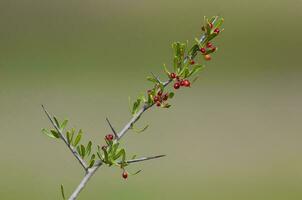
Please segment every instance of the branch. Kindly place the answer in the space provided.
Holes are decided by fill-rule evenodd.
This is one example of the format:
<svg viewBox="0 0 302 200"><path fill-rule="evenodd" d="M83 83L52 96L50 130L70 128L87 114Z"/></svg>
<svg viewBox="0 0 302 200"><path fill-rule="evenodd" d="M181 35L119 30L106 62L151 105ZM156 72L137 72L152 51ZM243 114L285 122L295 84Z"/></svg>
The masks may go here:
<svg viewBox="0 0 302 200"><path fill-rule="evenodd" d="M53 120L51 116L48 112L44 106L43 104L42 107L46 115L50 121L51 123L57 131L58 132L60 137L64 142L82 166L83 167L85 171L87 171L87 167L88 168L86 163L85 162L78 153L68 142L66 138L62 132L61 128L60 130L59 128Z"/></svg>
<svg viewBox="0 0 302 200"><path fill-rule="evenodd" d="M102 162L98 162L96 165L88 169L87 170L87 171L84 177L80 183L69 198L68 200L74 200L78 197L79 193L83 190L87 183L90 179L95 173L102 164Z"/></svg>

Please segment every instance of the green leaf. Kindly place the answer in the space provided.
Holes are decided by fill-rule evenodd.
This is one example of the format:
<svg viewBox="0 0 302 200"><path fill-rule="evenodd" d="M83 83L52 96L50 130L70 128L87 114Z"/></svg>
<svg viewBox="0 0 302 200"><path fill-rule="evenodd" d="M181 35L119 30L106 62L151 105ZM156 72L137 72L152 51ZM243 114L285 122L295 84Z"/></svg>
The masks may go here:
<svg viewBox="0 0 302 200"><path fill-rule="evenodd" d="M57 118L55 117L53 117L54 120L57 127L57 128L61 129L60 123L59 122Z"/></svg>
<svg viewBox="0 0 302 200"><path fill-rule="evenodd" d="M61 126L61 130L64 130L65 129L68 122L68 120L66 119L61 123L60 128Z"/></svg>
<svg viewBox="0 0 302 200"><path fill-rule="evenodd" d="M190 72L188 68L185 68L183 77L186 78L187 78Z"/></svg>
<svg viewBox="0 0 302 200"><path fill-rule="evenodd" d="M50 132L44 128L41 130L41 132L51 138L53 138L57 139L58 137L55 136Z"/></svg>
<svg viewBox="0 0 302 200"><path fill-rule="evenodd" d="M198 51L199 51L200 48L199 45L195 44L196 45L193 45L188 54L189 58L192 58L196 56ZM188 58L187 61L188 63Z"/></svg>
<svg viewBox="0 0 302 200"><path fill-rule="evenodd" d="M164 85L161 83L159 83L158 86L163 93L164 90Z"/></svg>
<svg viewBox="0 0 302 200"><path fill-rule="evenodd" d="M170 91L169 96L170 99L174 97L174 92L171 92Z"/></svg>
<svg viewBox="0 0 302 200"><path fill-rule="evenodd" d="M133 127L135 126L130 127L132 128L134 132L139 133L143 132L150 126L148 125L147 125L141 129L137 129Z"/></svg>
<svg viewBox="0 0 302 200"><path fill-rule="evenodd" d="M184 56L186 48L186 43L174 42L172 45L172 47L174 51L174 60L173 58L174 70L175 72L179 72L181 70L184 58Z"/></svg>
<svg viewBox="0 0 302 200"><path fill-rule="evenodd" d="M96 160L91 160L89 165L89 169L90 168L94 165L95 161Z"/></svg>
<svg viewBox="0 0 302 200"><path fill-rule="evenodd" d="M171 106L171 105L167 103L161 106L164 108L170 108Z"/></svg>
<svg viewBox="0 0 302 200"><path fill-rule="evenodd" d="M115 153L116 154L119 144L118 142L112 145L112 150L111 148L110 154L114 157ZM114 159L114 160L115 160L116 159Z"/></svg>
<svg viewBox="0 0 302 200"><path fill-rule="evenodd" d="M82 155L81 153L82 158L84 158L86 154L85 146L84 145L80 145L81 147L81 151Z"/></svg>
<svg viewBox="0 0 302 200"><path fill-rule="evenodd" d="M77 146L76 149L80 156L82 155L82 154L80 146Z"/></svg>
<svg viewBox="0 0 302 200"><path fill-rule="evenodd" d="M188 77L192 76L199 72L200 70L204 69L204 66L202 65L194 65L193 69L192 69L188 75Z"/></svg>
<svg viewBox="0 0 302 200"><path fill-rule="evenodd" d="M50 131L53 136L57 138L60 138L59 133L55 130L51 129Z"/></svg>
<svg viewBox="0 0 302 200"><path fill-rule="evenodd" d="M168 76L170 79L170 73L165 64L162 66L164 67L164 71Z"/></svg>
<svg viewBox="0 0 302 200"><path fill-rule="evenodd" d="M61 185L61 192L63 200L67 199L65 198L64 189L64 188L62 184Z"/></svg>
<svg viewBox="0 0 302 200"><path fill-rule="evenodd" d="M220 27L223 23L224 22L224 18L223 17L219 17L217 16L215 21L214 24L213 28L215 29L216 28L220 28Z"/></svg>
<svg viewBox="0 0 302 200"><path fill-rule="evenodd" d="M125 164L126 156L125 150L124 149L120 149L117 153L117 154L113 156L114 161L115 160L121 157L122 157L122 158L121 162L124 164Z"/></svg>
<svg viewBox="0 0 302 200"><path fill-rule="evenodd" d="M82 130L80 129L78 134L76 138L75 139L73 146L77 146L79 143L81 139L82 135Z"/></svg>
<svg viewBox="0 0 302 200"><path fill-rule="evenodd" d="M68 144L71 144L71 134L68 130L66 133Z"/></svg>
<svg viewBox="0 0 302 200"><path fill-rule="evenodd" d="M108 153L107 150L106 150L102 148L102 149L104 153L104 159L105 163L108 163L109 161L108 157ZM101 158L99 159L102 159L99 154L98 152L98 156Z"/></svg>
<svg viewBox="0 0 302 200"><path fill-rule="evenodd" d="M100 153L98 152L97 151L97 155L101 161L103 159Z"/></svg>
<svg viewBox="0 0 302 200"><path fill-rule="evenodd" d="M153 82L154 83L158 83L158 80L154 77L149 76L148 75L147 80Z"/></svg>
<svg viewBox="0 0 302 200"><path fill-rule="evenodd" d="M192 80L191 84L193 85L199 77L197 76Z"/></svg>
<svg viewBox="0 0 302 200"><path fill-rule="evenodd" d="M133 115L137 113L142 100L141 99L137 99L134 103L133 105L132 112Z"/></svg>
<svg viewBox="0 0 302 200"><path fill-rule="evenodd" d="M87 155L89 156L91 152L92 143L93 142L89 141L86 148Z"/></svg>
<svg viewBox="0 0 302 200"><path fill-rule="evenodd" d="M133 155L131 158L132 160L136 158L137 156L138 155Z"/></svg>

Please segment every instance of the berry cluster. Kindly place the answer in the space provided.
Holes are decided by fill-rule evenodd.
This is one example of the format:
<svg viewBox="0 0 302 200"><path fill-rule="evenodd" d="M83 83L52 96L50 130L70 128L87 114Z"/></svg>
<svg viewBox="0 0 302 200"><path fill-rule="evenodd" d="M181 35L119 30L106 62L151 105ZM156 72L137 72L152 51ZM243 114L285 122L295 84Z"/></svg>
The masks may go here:
<svg viewBox="0 0 302 200"><path fill-rule="evenodd" d="M217 49L212 43L208 42L205 47L200 48L200 52L203 54L204 54L205 61L206 60L208 61L211 60L210 52L211 53L212 53L216 51Z"/></svg>
<svg viewBox="0 0 302 200"><path fill-rule="evenodd" d="M169 93L165 93L164 95L162 90L159 90L155 96L154 95L153 100L156 105L157 106L159 107L163 105L167 105L165 103L165 101L167 101L169 97ZM148 90L148 93L149 95L153 92L150 90Z"/></svg>
<svg viewBox="0 0 302 200"><path fill-rule="evenodd" d="M185 79L179 79L181 78L174 73L172 73L171 72L170 77L172 80L176 80L176 82L174 84L174 89L179 89L181 87L190 87L191 84L189 80Z"/></svg>

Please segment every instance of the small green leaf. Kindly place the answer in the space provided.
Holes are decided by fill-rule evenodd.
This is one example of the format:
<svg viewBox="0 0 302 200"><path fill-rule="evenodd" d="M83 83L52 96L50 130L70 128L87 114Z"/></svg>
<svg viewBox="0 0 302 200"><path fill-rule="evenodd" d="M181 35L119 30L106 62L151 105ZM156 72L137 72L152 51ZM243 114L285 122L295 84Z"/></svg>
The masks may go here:
<svg viewBox="0 0 302 200"><path fill-rule="evenodd" d="M94 165L95 161L96 160L91 160L89 165L89 169L90 168Z"/></svg>
<svg viewBox="0 0 302 200"><path fill-rule="evenodd" d="M170 104L166 103L167 104L163 104L162 107L165 108L170 108L172 106Z"/></svg>
<svg viewBox="0 0 302 200"><path fill-rule="evenodd" d="M65 198L64 189L64 188L62 184L61 185L61 192L63 200L67 199Z"/></svg>
<svg viewBox="0 0 302 200"><path fill-rule="evenodd" d="M81 139L82 135L82 131L80 128L80 130L76 138L75 137L74 145L72 146L77 146L79 143Z"/></svg>
<svg viewBox="0 0 302 200"><path fill-rule="evenodd" d="M60 137L58 132L55 130L51 129L50 131L53 136L57 138L59 138Z"/></svg>
<svg viewBox="0 0 302 200"><path fill-rule="evenodd" d="M68 120L66 119L61 123L60 128L61 126L61 130L64 130L65 129L68 122Z"/></svg>
<svg viewBox="0 0 302 200"><path fill-rule="evenodd" d="M112 150L111 148L110 154L114 156L116 154L119 144L118 142L112 145ZM115 160L115 159L114 158L114 160Z"/></svg>
<svg viewBox="0 0 302 200"><path fill-rule="evenodd" d="M192 84L194 84L199 77L197 75L192 81L191 85Z"/></svg>
<svg viewBox="0 0 302 200"><path fill-rule="evenodd" d="M104 159L105 163L108 163L109 161L108 157L108 153L107 150L102 148L102 149L104 153ZM99 156L99 152L98 155L100 158L101 159L102 159L100 155Z"/></svg>
<svg viewBox="0 0 302 200"><path fill-rule="evenodd" d="M77 146L76 148L78 153L79 153L80 157L82 154L80 146Z"/></svg>
<svg viewBox="0 0 302 200"><path fill-rule="evenodd" d="M162 66L164 67L164 71L168 76L170 79L170 73L165 64Z"/></svg>
<svg viewBox="0 0 302 200"><path fill-rule="evenodd" d="M213 26L214 30L216 28L220 28L220 27L224 21L224 18L220 17L217 16L217 17L214 23L214 28Z"/></svg>
<svg viewBox="0 0 302 200"><path fill-rule="evenodd" d="M133 127L135 126L130 127L132 128L134 132L139 133L143 132L150 126L148 125L147 125L141 129L137 129Z"/></svg>
<svg viewBox="0 0 302 200"><path fill-rule="evenodd" d="M122 157L122 161L121 159L122 164L125 164L126 156L125 150L124 149L120 149L117 153L117 154L113 156L114 161L115 160L119 158L120 157Z"/></svg>
<svg viewBox="0 0 302 200"><path fill-rule="evenodd" d="M57 127L57 128L61 129L60 123L59 123L58 119L54 116L53 118Z"/></svg>
<svg viewBox="0 0 302 200"><path fill-rule="evenodd" d="M159 83L158 86L163 93L164 90L164 85L161 83Z"/></svg>
<svg viewBox="0 0 302 200"><path fill-rule="evenodd" d="M89 141L86 148L87 155L89 156L91 152L92 143L93 142Z"/></svg>
<svg viewBox="0 0 302 200"><path fill-rule="evenodd" d="M57 139L59 137L55 137L52 133L47 130L43 128L41 131L41 132L51 138L53 138Z"/></svg>
<svg viewBox="0 0 302 200"><path fill-rule="evenodd" d="M66 133L68 144L71 144L71 134L68 130Z"/></svg>
<svg viewBox="0 0 302 200"><path fill-rule="evenodd" d="M153 82L154 83L158 83L158 80L154 77L149 76L148 75L147 80Z"/></svg>
<svg viewBox="0 0 302 200"><path fill-rule="evenodd" d="M81 147L81 151L82 155L81 153L82 158L84 158L86 154L85 146L84 145L80 145Z"/></svg>
<svg viewBox="0 0 302 200"><path fill-rule="evenodd" d="M195 75L196 73L205 68L204 67L203 65L194 65L193 69L192 69L188 75L188 77Z"/></svg>
<svg viewBox="0 0 302 200"><path fill-rule="evenodd" d="M134 103L133 105L132 112L133 115L137 113L142 100L141 99L137 99Z"/></svg>
<svg viewBox="0 0 302 200"><path fill-rule="evenodd" d="M172 99L174 96L174 92L170 92L169 94L169 98Z"/></svg>
<svg viewBox="0 0 302 200"><path fill-rule="evenodd" d="M134 159L138 156L136 155L134 155L130 158L133 159Z"/></svg>
<svg viewBox="0 0 302 200"><path fill-rule="evenodd" d="M97 151L97 155L101 161L103 159L100 153L98 152Z"/></svg>

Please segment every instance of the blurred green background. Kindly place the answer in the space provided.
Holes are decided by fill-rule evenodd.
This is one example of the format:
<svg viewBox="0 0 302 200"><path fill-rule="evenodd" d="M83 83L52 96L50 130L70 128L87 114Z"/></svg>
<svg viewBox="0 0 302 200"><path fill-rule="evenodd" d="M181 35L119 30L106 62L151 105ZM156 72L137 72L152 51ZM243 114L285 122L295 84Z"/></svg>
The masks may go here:
<svg viewBox="0 0 302 200"><path fill-rule="evenodd" d="M225 30L215 42L219 49L200 78L191 89L180 90L171 102L173 106L169 110L155 109L145 114L137 126L141 127L150 123L150 128L142 134L129 133L123 142L129 153L141 155L168 154L163 159L131 165L129 170L143 169L142 173L125 181L121 177L121 170L114 168L101 168L82 193L79 199L133 199L158 200L183 199L226 200L302 200L302 105L301 34L302 0L275 1L271 0L187 1L154 1L54 0L0 0L0 161L0 199L43 199L47 200L60 199L59 184L64 184L67 195L75 188L83 176L82 169L64 145L41 134L41 127L51 128L40 106L43 102L51 112L62 118L68 117L72 126L84 129L86 140L91 139L99 144L103 143L103 136L110 131L104 117L109 117L116 128L120 129L129 119L128 96L134 97L151 86L144 78L151 72L158 74L162 73L162 63L171 64L171 41L192 41L199 34L203 16L221 15L225 17Z"/></svg>

